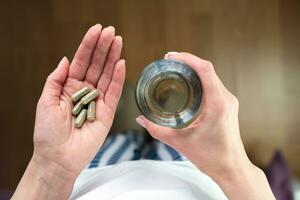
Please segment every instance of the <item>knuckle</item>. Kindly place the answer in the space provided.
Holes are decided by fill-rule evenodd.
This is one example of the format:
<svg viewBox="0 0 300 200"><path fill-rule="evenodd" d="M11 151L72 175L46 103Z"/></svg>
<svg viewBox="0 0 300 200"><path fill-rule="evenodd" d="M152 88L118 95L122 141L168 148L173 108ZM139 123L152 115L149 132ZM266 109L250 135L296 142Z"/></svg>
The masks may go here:
<svg viewBox="0 0 300 200"><path fill-rule="evenodd" d="M199 71L200 70L202 74L207 74L213 72L214 70L213 64L209 61L201 60L199 57L198 65L202 67L199 67Z"/></svg>
<svg viewBox="0 0 300 200"><path fill-rule="evenodd" d="M218 102L215 106L215 111L218 116L222 116L227 113L228 109L228 103L227 105L226 101L222 101Z"/></svg>
<svg viewBox="0 0 300 200"><path fill-rule="evenodd" d="M239 107L239 102L237 97L233 95L231 95L231 104L235 107Z"/></svg>
<svg viewBox="0 0 300 200"><path fill-rule="evenodd" d="M224 98L224 99L220 101L215 104L215 111L216 115L221 117L228 114L228 113L232 113L232 112L237 110L239 106L239 104L238 100L234 95L230 95L228 98Z"/></svg>
<svg viewBox="0 0 300 200"><path fill-rule="evenodd" d="M205 61L205 68L204 69L208 72L215 70L214 69L213 64L209 61Z"/></svg>

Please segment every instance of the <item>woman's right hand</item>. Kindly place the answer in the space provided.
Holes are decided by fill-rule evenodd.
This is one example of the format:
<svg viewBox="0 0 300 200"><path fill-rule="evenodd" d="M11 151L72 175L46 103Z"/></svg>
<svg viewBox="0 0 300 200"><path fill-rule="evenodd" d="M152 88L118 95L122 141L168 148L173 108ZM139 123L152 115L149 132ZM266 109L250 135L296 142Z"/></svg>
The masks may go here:
<svg viewBox="0 0 300 200"><path fill-rule="evenodd" d="M186 63L194 69L200 78L203 89L203 108L200 114L194 122L187 127L182 129L174 129L157 125L142 116L137 117L137 122L142 126L146 128L153 137L171 146L185 156L191 161L200 169L214 179L221 187L230 199L272 199L274 198L263 173L255 166L250 162L245 151L240 135L238 117L238 108L239 106L237 98L226 89L216 74L213 65L209 62L201 59L188 53L173 53L166 54L165 59L174 59ZM258 193L259 197L253 195L257 194L255 188L250 187L260 185L260 184L252 182L252 178L259 178L260 176L262 180L262 185L266 186L262 194ZM244 180L244 187L249 181L250 185L246 190L250 192L239 197L239 194L243 194L241 187L239 191L237 185L242 180Z"/></svg>

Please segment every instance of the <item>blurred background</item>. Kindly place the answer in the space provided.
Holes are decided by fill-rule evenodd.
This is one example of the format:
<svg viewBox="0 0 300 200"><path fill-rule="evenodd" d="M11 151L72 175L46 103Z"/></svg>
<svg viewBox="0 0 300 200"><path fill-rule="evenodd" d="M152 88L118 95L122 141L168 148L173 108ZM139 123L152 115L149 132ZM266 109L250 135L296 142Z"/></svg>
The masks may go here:
<svg viewBox="0 0 300 200"><path fill-rule="evenodd" d="M114 25L118 33L124 37L123 57L127 60L127 84L114 126L114 130L138 128L134 121L138 113L133 96L135 83L142 69L151 62L162 57L167 51L186 51L213 62L217 72L227 88L238 97L240 104L240 126L242 137L251 160L262 168L266 167L270 164L274 151L279 150L290 171L293 179L300 179L300 0L231 0L227 1L211 0L88 0L74 1L48 0L38 1L30 0L24 1L0 0L0 7L0 56L1 60L0 69L0 124L1 128L0 135L0 190L14 190L30 159L33 150L32 137L36 104L47 76L53 70L64 55L71 59L84 34L90 26L100 22L103 26ZM122 107L126 103L126 109Z"/></svg>

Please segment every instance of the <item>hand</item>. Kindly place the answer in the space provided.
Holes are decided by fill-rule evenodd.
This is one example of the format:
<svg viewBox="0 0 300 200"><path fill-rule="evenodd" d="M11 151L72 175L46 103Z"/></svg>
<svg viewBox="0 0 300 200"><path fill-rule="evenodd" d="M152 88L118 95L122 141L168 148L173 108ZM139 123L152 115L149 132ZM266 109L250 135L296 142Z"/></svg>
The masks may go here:
<svg viewBox="0 0 300 200"><path fill-rule="evenodd" d="M203 89L203 108L200 114L194 122L187 127L182 129L174 129L157 125L148 120L143 116L137 117L137 122L142 126L146 128L153 137L171 146L185 156L191 161L200 169L216 181L230 199L274 199L269 186L263 173L250 162L246 154L240 135L238 117L238 99L226 89L216 74L211 63L188 53L172 53L166 55L165 58L169 58L181 61L191 66L196 72L201 80Z"/></svg>
<svg viewBox="0 0 300 200"><path fill-rule="evenodd" d="M236 97L234 96L225 88L213 69L213 65L209 62L187 53L181 53L173 54L167 54L165 58L169 58L181 61L191 66L196 72L201 79L203 90L203 108L200 114L194 122L187 127L182 129L174 129L156 125L141 115L136 121L146 128L153 137L171 146L180 152L190 160L196 164L199 168L208 173L223 173L225 169L230 168L236 164L238 158L245 163L249 162L240 138L238 119L238 102Z"/></svg>
<svg viewBox="0 0 300 200"><path fill-rule="evenodd" d="M36 118L34 133L34 152L31 160L12 198L13 200L24 199L24 195L27 199L68 199L71 192L75 179L82 170L92 159L103 143L111 127L119 99L120 98L125 77L125 61L120 59L122 44L122 37L116 36L114 27L108 27L102 30L101 25L97 24L89 29L82 41L71 63L64 57L53 72L49 75L45 84L44 89L37 105ZM96 102L96 121L84 123L80 130L74 127L75 116L74 118L71 113L73 105L71 99L72 94L85 86L99 90L100 95Z"/></svg>
<svg viewBox="0 0 300 200"><path fill-rule="evenodd" d="M82 41L70 65L66 58L62 59L58 66L48 77L37 106L36 119L34 133L34 151L32 160L40 166L47 168L52 167L58 172L62 171L64 176L68 176L76 177L92 159L103 143L111 127L116 109L121 93L125 77L125 61L120 59L122 44L122 37L116 36L114 27L107 27L101 31L101 25L97 24L89 29ZM100 96L96 101L96 120L92 122L85 122L80 129L74 127L75 116L74 118L71 113L73 105L71 99L72 94L85 86L95 88L100 92Z"/></svg>

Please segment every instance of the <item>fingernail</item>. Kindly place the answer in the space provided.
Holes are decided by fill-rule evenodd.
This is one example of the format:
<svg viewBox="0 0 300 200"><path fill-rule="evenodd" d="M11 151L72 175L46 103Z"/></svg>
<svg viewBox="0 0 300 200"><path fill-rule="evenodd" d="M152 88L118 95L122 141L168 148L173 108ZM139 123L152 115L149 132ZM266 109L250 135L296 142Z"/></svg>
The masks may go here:
<svg viewBox="0 0 300 200"><path fill-rule="evenodd" d="M59 66L64 63L67 59L67 57L65 56L60 60L59 65Z"/></svg>
<svg viewBox="0 0 300 200"><path fill-rule="evenodd" d="M67 57L65 55L60 61L57 67L58 68L63 68L69 66L69 64L66 64L69 62Z"/></svg>
<svg viewBox="0 0 300 200"><path fill-rule="evenodd" d="M121 59L117 62L119 62L118 66L124 66L126 62L125 61L124 59Z"/></svg>
<svg viewBox="0 0 300 200"><path fill-rule="evenodd" d="M90 27L89 31L93 30L91 31L97 31L95 32L101 31L102 27L100 24L97 24L95 25L91 27Z"/></svg>
<svg viewBox="0 0 300 200"><path fill-rule="evenodd" d="M115 33L115 27L111 26L109 26L108 29L110 29L113 33L114 35Z"/></svg>
<svg viewBox="0 0 300 200"><path fill-rule="evenodd" d="M95 27L99 27L101 30L102 26L102 25L98 23L98 24L95 25Z"/></svg>
<svg viewBox="0 0 300 200"><path fill-rule="evenodd" d="M170 51L172 52L168 52L165 56L165 58L170 58L178 54L178 52L174 51Z"/></svg>
<svg viewBox="0 0 300 200"><path fill-rule="evenodd" d="M141 126L144 128L145 128L145 124L144 120L139 117L137 119L136 117L136 122Z"/></svg>
<svg viewBox="0 0 300 200"><path fill-rule="evenodd" d="M121 42L123 40L122 36L118 36L120 35L117 36L115 37L120 39Z"/></svg>

